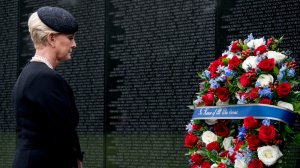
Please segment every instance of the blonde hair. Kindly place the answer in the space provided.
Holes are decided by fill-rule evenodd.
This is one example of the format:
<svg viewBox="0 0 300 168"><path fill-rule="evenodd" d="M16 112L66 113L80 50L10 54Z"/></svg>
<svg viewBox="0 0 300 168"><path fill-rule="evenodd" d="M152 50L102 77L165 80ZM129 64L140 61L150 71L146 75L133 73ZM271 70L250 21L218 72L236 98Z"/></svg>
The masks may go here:
<svg viewBox="0 0 300 168"><path fill-rule="evenodd" d="M28 21L28 27L34 46L36 49L41 48L47 44L47 38L48 34L53 33L53 34L57 34L60 32L57 32L50 28L41 21L37 13L38 12L34 12L30 17Z"/></svg>

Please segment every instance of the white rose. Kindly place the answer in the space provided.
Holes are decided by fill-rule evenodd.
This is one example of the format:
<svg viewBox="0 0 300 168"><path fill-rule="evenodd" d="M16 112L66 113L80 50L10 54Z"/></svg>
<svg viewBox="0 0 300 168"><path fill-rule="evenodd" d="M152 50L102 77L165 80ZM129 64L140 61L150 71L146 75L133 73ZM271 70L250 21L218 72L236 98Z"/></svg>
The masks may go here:
<svg viewBox="0 0 300 168"><path fill-rule="evenodd" d="M240 160L236 159L234 164L234 168L248 168L248 166L246 162L244 160Z"/></svg>
<svg viewBox="0 0 300 168"><path fill-rule="evenodd" d="M289 103L282 101L278 101L277 106L283 107L289 109L289 110L294 111L293 105L290 103Z"/></svg>
<svg viewBox="0 0 300 168"><path fill-rule="evenodd" d="M269 86L271 82L272 85L274 81L274 80L273 76L269 74L262 74L258 77L257 82L259 82L263 88L263 86Z"/></svg>
<svg viewBox="0 0 300 168"><path fill-rule="evenodd" d="M270 166L274 164L275 164L278 159L279 158L283 155L277 146L273 145L274 146L266 146L260 147L257 149L258 155L258 157L265 165Z"/></svg>
<svg viewBox="0 0 300 168"><path fill-rule="evenodd" d="M205 122L209 125L213 125L219 122L218 121L217 119L205 119Z"/></svg>
<svg viewBox="0 0 300 168"><path fill-rule="evenodd" d="M225 150L229 150L230 146L231 148L233 143L234 138L232 137L226 137L223 141L223 145Z"/></svg>
<svg viewBox="0 0 300 168"><path fill-rule="evenodd" d="M252 67L249 69L256 68L258 64L259 63L255 60L257 59L256 56L250 56L246 58L242 64L242 68L246 71L248 71L248 67Z"/></svg>
<svg viewBox="0 0 300 168"><path fill-rule="evenodd" d="M242 56L240 55L236 55L230 52L229 53L228 51L227 56L226 58L231 59L234 57L232 56L237 56L238 58L242 58Z"/></svg>
<svg viewBox="0 0 300 168"><path fill-rule="evenodd" d="M216 136L213 132L209 131L205 131L202 135L202 137L201 137L203 142L207 145L208 144L212 142L217 141L218 138L217 135Z"/></svg>
<svg viewBox="0 0 300 168"><path fill-rule="evenodd" d="M265 45L265 40L262 38L258 39L254 39L248 42L247 45L249 48L254 48L255 49L262 45Z"/></svg>
<svg viewBox="0 0 300 168"><path fill-rule="evenodd" d="M229 98L227 101L223 102L219 99L218 100L216 103L217 106L228 105L229 105Z"/></svg>
<svg viewBox="0 0 300 168"><path fill-rule="evenodd" d="M285 58L286 60L287 55L286 57L285 55L275 51L269 51L267 52L267 56L270 60L270 58L274 58L275 62L277 63L282 62Z"/></svg>
<svg viewBox="0 0 300 168"><path fill-rule="evenodd" d="M211 167L209 168L218 168L218 165L214 163L215 164L211 165Z"/></svg>

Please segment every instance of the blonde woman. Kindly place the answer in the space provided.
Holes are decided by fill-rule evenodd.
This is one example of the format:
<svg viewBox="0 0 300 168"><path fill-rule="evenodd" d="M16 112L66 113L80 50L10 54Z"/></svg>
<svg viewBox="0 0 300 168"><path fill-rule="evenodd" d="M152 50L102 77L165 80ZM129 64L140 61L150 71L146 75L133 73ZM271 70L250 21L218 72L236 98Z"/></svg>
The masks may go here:
<svg viewBox="0 0 300 168"><path fill-rule="evenodd" d="M18 78L13 89L13 102L16 115L17 135L17 149L13 165L14 168L82 168L82 154L77 133L75 129L78 124L79 115L76 107L72 90L68 84L55 69L60 63L71 59L71 53L76 47L76 43L74 37L78 29L77 23L74 17L67 11L61 8L45 6L40 8L30 16L28 23L29 31L36 51L30 62L24 68Z"/></svg>

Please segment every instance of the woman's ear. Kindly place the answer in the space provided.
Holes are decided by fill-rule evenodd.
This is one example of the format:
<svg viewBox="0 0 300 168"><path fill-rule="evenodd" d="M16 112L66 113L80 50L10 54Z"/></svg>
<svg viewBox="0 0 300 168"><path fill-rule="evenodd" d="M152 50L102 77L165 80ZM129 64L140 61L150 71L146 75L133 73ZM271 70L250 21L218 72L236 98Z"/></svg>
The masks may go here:
<svg viewBox="0 0 300 168"><path fill-rule="evenodd" d="M53 48L55 48L55 42L56 38L55 40L55 34L51 33L50 32L47 36L47 40L49 45Z"/></svg>

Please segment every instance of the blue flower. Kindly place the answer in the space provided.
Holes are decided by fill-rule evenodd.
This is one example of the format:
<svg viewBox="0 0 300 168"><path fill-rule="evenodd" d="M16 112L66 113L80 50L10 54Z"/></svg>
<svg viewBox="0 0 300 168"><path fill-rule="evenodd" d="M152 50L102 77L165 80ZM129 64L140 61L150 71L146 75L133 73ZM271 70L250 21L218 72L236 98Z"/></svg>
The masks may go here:
<svg viewBox="0 0 300 168"><path fill-rule="evenodd" d="M226 78L227 77L223 74L215 79L217 80L215 81L220 82L225 82Z"/></svg>
<svg viewBox="0 0 300 168"><path fill-rule="evenodd" d="M192 125L194 125L190 122L187 126L186 124L186 129L190 134L192 131Z"/></svg>
<svg viewBox="0 0 300 168"><path fill-rule="evenodd" d="M284 73L280 71L278 75L277 74L277 78L279 81L283 80L284 74Z"/></svg>
<svg viewBox="0 0 300 168"><path fill-rule="evenodd" d="M284 72L287 68L285 64L283 64L280 69L280 72Z"/></svg>
<svg viewBox="0 0 300 168"><path fill-rule="evenodd" d="M269 118L265 118L262 122L262 124L266 126L270 126L270 119Z"/></svg>
<svg viewBox="0 0 300 168"><path fill-rule="evenodd" d="M194 100L194 104L197 105L198 103L202 103L203 102L202 97L199 96L199 98L198 96L196 100Z"/></svg>
<svg viewBox="0 0 300 168"><path fill-rule="evenodd" d="M202 73L209 79L210 79L210 71L206 70Z"/></svg>
<svg viewBox="0 0 300 168"><path fill-rule="evenodd" d="M256 81L255 87L260 87L261 85L262 84L258 81Z"/></svg>
<svg viewBox="0 0 300 168"><path fill-rule="evenodd" d="M223 66L219 65L217 69L217 73L220 73L224 71L225 66Z"/></svg>
<svg viewBox="0 0 300 168"><path fill-rule="evenodd" d="M227 67L224 68L225 75L226 77L230 77L234 75L234 72Z"/></svg>
<svg viewBox="0 0 300 168"><path fill-rule="evenodd" d="M292 77L296 76L295 75L295 70L293 69L289 69L287 75L287 76Z"/></svg>
<svg viewBox="0 0 300 168"><path fill-rule="evenodd" d="M262 60L262 58L257 56L255 57L255 61L257 64L261 62Z"/></svg>
<svg viewBox="0 0 300 168"><path fill-rule="evenodd" d="M251 41L252 39L253 41L253 34L251 32L248 36L248 37L245 42L247 43Z"/></svg>
<svg viewBox="0 0 300 168"><path fill-rule="evenodd" d="M240 141L244 140L244 138L247 133L247 129L243 127L239 127L238 129L239 133L238 132L238 137Z"/></svg>
<svg viewBox="0 0 300 168"><path fill-rule="evenodd" d="M237 104L246 104L247 102L245 98L245 96L241 96L241 98L239 98Z"/></svg>
<svg viewBox="0 0 300 168"><path fill-rule="evenodd" d="M259 89L258 92L259 93L261 98L264 97L269 97L267 98L272 99L273 93L270 88L267 87L269 86L264 86L264 88L263 89Z"/></svg>
<svg viewBox="0 0 300 168"><path fill-rule="evenodd" d="M209 81L210 85L210 88L214 89L218 89L216 88L220 87L220 84L215 80L213 79Z"/></svg>

